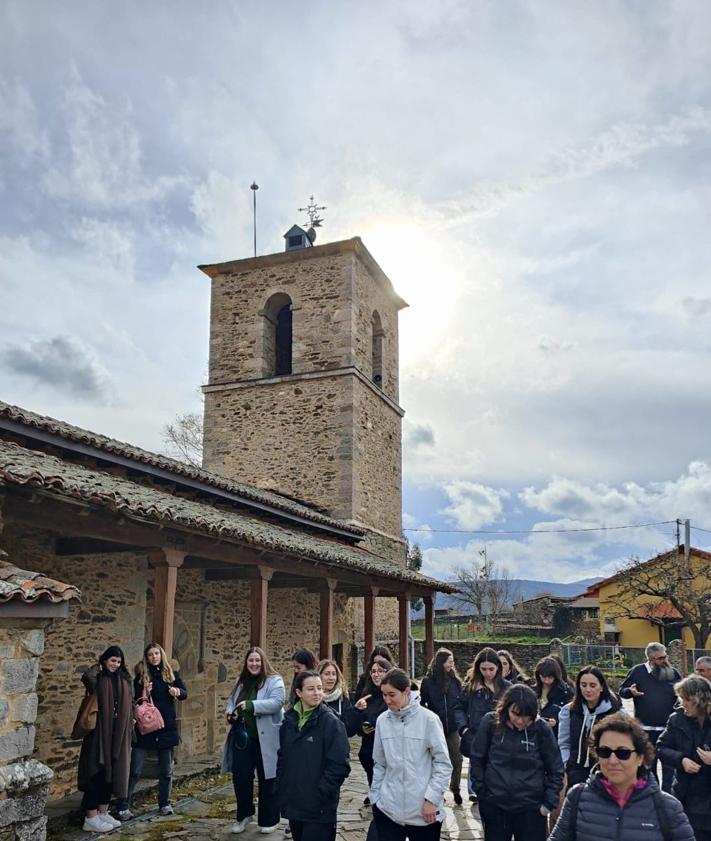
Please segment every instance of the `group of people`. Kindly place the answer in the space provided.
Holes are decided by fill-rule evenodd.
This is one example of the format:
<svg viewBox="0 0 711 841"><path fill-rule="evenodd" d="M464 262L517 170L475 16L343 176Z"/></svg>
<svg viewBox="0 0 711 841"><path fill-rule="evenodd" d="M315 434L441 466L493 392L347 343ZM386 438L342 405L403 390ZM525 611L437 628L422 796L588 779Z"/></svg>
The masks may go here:
<svg viewBox="0 0 711 841"><path fill-rule="evenodd" d="M442 648L436 653L420 686L398 667L386 646L376 646L352 696L336 661L318 660L307 648L295 651L290 691L259 647L249 648L225 710L229 726L221 770L231 773L238 812L231 832L241 834L254 819L253 784L258 779L257 823L261 834L273 833L284 816L294 841L334 841L340 789L350 770L348 737L360 736L359 757L370 785L365 804L373 807L372 836L382 841L437 841L441 831L445 793L449 787L456 805L461 805L462 756L469 757L468 797L478 803L486 841L557 841L629 838L711 841L711 658L700 658L696 673L684 679L670 665L663 646L652 642L646 649L647 661L632 669L620 688L620 696L633 698L636 715L630 716L598 667L586 665L571 682L561 660L548 656L538 662L530 679L507 650L481 649L463 679L458 675L451 650ZM187 697L187 689L158 644L149 644L131 682L120 648L111 646L82 678L88 690L97 692L99 711L96 729L83 740L78 786L84 791L85 829L103 833L131 816L130 801L148 749L157 750L160 770L159 805L163 814L170 814L172 753L177 741L174 703ZM163 716L165 728L136 739L131 710L149 693ZM107 811L112 793L118 802L118 822ZM658 758L663 769L661 789L655 778Z"/></svg>
<svg viewBox="0 0 711 841"><path fill-rule="evenodd" d="M173 814L170 798L172 783L173 751L179 743L175 702L185 700L188 694L179 672L173 669L162 647L155 642L145 646L142 660L136 665L133 678L127 668L123 651L118 645L109 646L82 677L87 696L96 695L96 722L94 728L83 738L78 765L78 787L83 793L84 830L98 833L109 832L131 818L130 802L142 771L147 750L157 753L159 772L159 810L164 815ZM151 702L160 713L163 727L141 735L135 728L135 703ZM110 814L109 807L113 797L116 801L118 820Z"/></svg>
<svg viewBox="0 0 711 841"><path fill-rule="evenodd" d="M481 649L463 680L457 674L452 653L444 648L437 652L421 685L421 702L440 717L453 769L450 787L456 804L461 804L460 782L462 755L469 757L469 797L478 803L486 841L541 841L549 835L555 841L604 839L609 837L711 841L711 658L699 658L694 675L684 678L670 665L664 645L651 642L646 649L646 662L633 668L621 685L620 696L634 699L634 717L626 713L621 699L610 688L601 669L586 665L571 682L562 661L554 656L539 660L530 679L506 650ZM663 768L661 789L655 777L658 759Z"/></svg>

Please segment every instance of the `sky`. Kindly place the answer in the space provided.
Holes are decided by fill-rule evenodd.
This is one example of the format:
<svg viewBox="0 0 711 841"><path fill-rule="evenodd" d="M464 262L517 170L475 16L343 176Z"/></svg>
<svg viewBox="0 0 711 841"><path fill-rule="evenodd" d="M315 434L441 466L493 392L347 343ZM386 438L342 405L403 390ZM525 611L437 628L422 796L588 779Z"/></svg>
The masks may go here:
<svg viewBox="0 0 711 841"><path fill-rule="evenodd" d="M164 448L160 430L179 413L200 411L199 389L207 370L209 282L196 265L252 255L252 180L258 183L258 253L274 253L311 194L326 208L319 243L359 236L410 305L400 319L401 403L404 408L404 525L424 549L424 571L445 578L483 551L515 577L567 581L614 572L630 556L648 557L675 544L675 525L614 528L691 518L693 545L711 546L711 490L711 5L704 0L679 2L385 0L345 3L317 0L308 4L157 0L151 3L4 2L0 8L0 399L153 449Z"/></svg>

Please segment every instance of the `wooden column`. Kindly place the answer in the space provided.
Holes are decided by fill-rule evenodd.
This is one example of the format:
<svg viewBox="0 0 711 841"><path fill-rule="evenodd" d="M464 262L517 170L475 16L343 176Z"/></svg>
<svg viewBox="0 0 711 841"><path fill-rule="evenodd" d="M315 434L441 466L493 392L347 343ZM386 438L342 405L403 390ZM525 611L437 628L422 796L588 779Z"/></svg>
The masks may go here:
<svg viewBox="0 0 711 841"><path fill-rule="evenodd" d="M434 656L434 594L423 597L425 609L425 646L424 650L425 656L425 666L428 666Z"/></svg>
<svg viewBox="0 0 711 841"><path fill-rule="evenodd" d="M186 552L167 547L149 552L149 559L155 567L154 582L153 628L152 639L163 647L168 657L172 657L175 603L178 569L183 563Z"/></svg>
<svg viewBox="0 0 711 841"><path fill-rule="evenodd" d="M320 634L319 653L320 659L329 659L332 657L333 635L333 604L334 600L333 595L337 585L337 581L331 578L327 578L325 587L320 593Z"/></svg>
<svg viewBox="0 0 711 841"><path fill-rule="evenodd" d="M408 638L409 626L409 615L410 601L409 594L406 594L398 596L399 610L399 660L400 668L409 672L409 642Z"/></svg>
<svg viewBox="0 0 711 841"><path fill-rule="evenodd" d="M378 588L371 588L371 594L364 596L364 669L367 669L369 658L372 651L375 645L375 627L374 623L375 599L378 593Z"/></svg>
<svg viewBox="0 0 711 841"><path fill-rule="evenodd" d="M251 582L251 618L250 645L259 647L266 651L267 641L267 616L268 594L268 583L273 575L273 569L263 566L258 566L259 577Z"/></svg>

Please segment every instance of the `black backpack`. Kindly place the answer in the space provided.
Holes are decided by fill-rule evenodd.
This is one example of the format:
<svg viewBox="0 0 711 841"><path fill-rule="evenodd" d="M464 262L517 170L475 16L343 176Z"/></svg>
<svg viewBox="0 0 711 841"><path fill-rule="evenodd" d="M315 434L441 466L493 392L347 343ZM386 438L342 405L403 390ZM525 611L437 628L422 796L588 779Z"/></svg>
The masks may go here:
<svg viewBox="0 0 711 841"><path fill-rule="evenodd" d="M664 806L662 793L656 788L652 793L652 797L655 809L664 841L672 841L673 837L672 832ZM577 820L579 803L585 783L575 785L570 791L569 796L571 814L570 821L573 839L577 839Z"/></svg>

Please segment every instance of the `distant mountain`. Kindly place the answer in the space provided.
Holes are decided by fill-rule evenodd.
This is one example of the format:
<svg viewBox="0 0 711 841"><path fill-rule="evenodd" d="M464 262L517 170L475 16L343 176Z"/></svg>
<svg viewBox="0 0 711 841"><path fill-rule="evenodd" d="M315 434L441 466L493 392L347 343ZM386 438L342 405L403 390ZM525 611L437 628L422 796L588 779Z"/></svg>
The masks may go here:
<svg viewBox="0 0 711 841"><path fill-rule="evenodd" d="M574 596L582 593L591 585L602 579L598 576L567 583L544 581L538 581L526 579L511 579L511 591L515 601L524 600L543 593L548 593L559 596ZM452 607L459 607L460 605L453 597L445 594L438 593L435 604L436 609ZM425 613L423 609L412 614L418 616Z"/></svg>

